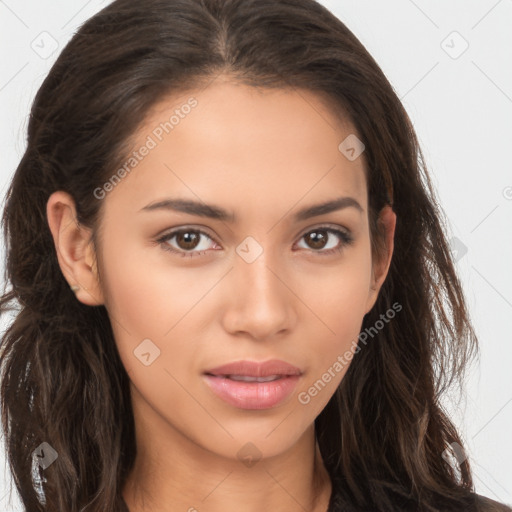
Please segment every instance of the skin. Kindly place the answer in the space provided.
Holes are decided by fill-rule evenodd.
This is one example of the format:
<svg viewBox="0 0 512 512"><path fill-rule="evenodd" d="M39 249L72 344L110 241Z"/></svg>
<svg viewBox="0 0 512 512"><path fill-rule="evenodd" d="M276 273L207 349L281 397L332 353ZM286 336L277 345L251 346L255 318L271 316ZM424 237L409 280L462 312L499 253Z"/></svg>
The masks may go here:
<svg viewBox="0 0 512 512"><path fill-rule="evenodd" d="M116 344L130 378L138 451L136 464L122 493L131 512L207 511L211 512L326 511L332 488L315 440L314 421L329 400L349 367L345 365L307 405L297 398L325 373L357 338L365 314L373 307L391 261L396 217L389 206L381 211L388 252L380 261L372 261L363 155L350 162L337 148L341 141L356 131L347 120L336 118L326 102L311 92L290 90L261 90L220 78L204 89L178 97L169 97L156 106L134 137L134 149L139 148L155 128L193 95L199 103L102 201L101 240L96 254L90 240L91 230L77 224L73 199L63 191L54 192L47 203L47 214L61 269L69 284L81 286L75 298L87 305L105 305L112 322ZM243 410L227 404L211 392L200 374L206 370L238 359L264 360L280 358L300 368L303 372L294 393L276 407L264 410ZM168 197L192 199L223 207L238 216L236 224L167 210L140 211L145 205ZM300 209L342 196L356 198L363 211L350 207L297 222L292 217ZM207 234L195 244L174 238L160 244L154 240L176 228L203 229ZM346 246L340 236L321 231L327 239L324 247L306 234L324 225L351 232L353 243ZM143 365L133 352L148 337L161 352L149 366ZM249 235L264 251L250 264L235 251ZM262 457L249 468L236 453L250 441ZM181 252L196 252L195 258L184 257L163 250L166 244ZM342 251L327 255L320 252L340 246Z"/></svg>

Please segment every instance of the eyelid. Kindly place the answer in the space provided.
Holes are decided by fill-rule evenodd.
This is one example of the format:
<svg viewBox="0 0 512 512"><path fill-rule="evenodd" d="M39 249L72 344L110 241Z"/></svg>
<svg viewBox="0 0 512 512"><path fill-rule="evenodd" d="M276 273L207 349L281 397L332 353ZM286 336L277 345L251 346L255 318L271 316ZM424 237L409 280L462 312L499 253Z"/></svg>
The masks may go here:
<svg viewBox="0 0 512 512"><path fill-rule="evenodd" d="M218 244L221 245L217 240L215 235L210 233L211 230L207 227L202 225L192 224L194 225L181 225L169 228L165 230L160 234L155 237L156 240L185 230L196 231L205 235L213 240ZM298 239L311 231L316 229L329 228L336 230L344 231L348 235L352 235L352 230L345 226L333 223L326 222L324 223L320 222L309 227L301 229L293 238Z"/></svg>
<svg viewBox="0 0 512 512"><path fill-rule="evenodd" d="M169 231L165 232L154 240L166 251L186 257L191 257L198 256L206 252L205 250L201 251L195 250L187 251L176 249L169 245L167 242L173 238L178 234L182 232L194 232L205 236L214 242L215 244L220 245L215 238L202 228L193 226L182 226L174 228Z"/></svg>
<svg viewBox="0 0 512 512"><path fill-rule="evenodd" d="M300 230L296 237L297 239L312 231L316 230L325 229L330 229L338 231L342 231L348 235L351 235L351 230L344 226L337 224L327 222L323 223L319 223L314 225L310 227Z"/></svg>
<svg viewBox="0 0 512 512"><path fill-rule="evenodd" d="M339 247L326 250L300 249L321 255L327 255L336 252L341 252L346 246L350 245L354 242L354 238L351 232L348 228L337 224L321 223L320 224L309 227L301 231L295 238L298 242L307 234L316 230L324 230L339 237L340 241ZM205 236L211 240L217 245L221 246L214 236L209 233L202 227L191 225L186 225L173 228L156 237L155 242L161 245L168 245L162 249L183 256L194 257L199 256L209 251L203 250L199 251L195 250L187 251L176 249L167 244L168 241L181 232L191 231Z"/></svg>

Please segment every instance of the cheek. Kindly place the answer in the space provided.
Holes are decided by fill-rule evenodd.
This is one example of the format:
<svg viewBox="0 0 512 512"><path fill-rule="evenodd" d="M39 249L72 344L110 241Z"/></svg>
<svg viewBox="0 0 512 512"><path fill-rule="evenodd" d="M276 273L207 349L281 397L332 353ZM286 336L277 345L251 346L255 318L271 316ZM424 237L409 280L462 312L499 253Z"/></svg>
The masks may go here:
<svg viewBox="0 0 512 512"><path fill-rule="evenodd" d="M338 333L344 332L349 327L359 323L366 312L365 310L370 293L371 277L371 257L369 251L369 243L361 243L349 251L346 256L341 258L339 265L323 268L315 273L311 273L306 277L304 286L309 290L305 296L309 296L311 303L315 305L315 313L326 320L331 328Z"/></svg>
<svg viewBox="0 0 512 512"><path fill-rule="evenodd" d="M317 322L317 340L315 356L317 360L317 372L329 367L337 360L338 356L344 356L346 352L355 350L358 338L366 311L371 282L371 259L368 246L352 251L338 268L320 276L316 276L316 288L311 287L313 277L308 277L305 286L316 291L303 296L308 297L308 306L322 323ZM349 364L352 359L351 354L347 354L345 358L345 367ZM325 334L318 336L319 331Z"/></svg>
<svg viewBox="0 0 512 512"><path fill-rule="evenodd" d="M122 236L118 231L116 235L109 237L103 248L102 269L104 294L117 346L126 371L135 378L145 368L138 357L143 347L159 355L151 365L152 370L159 368L175 368L177 360L184 361L192 358L197 347L191 340L197 337L204 322L205 311L213 315L212 304L216 304L214 287L225 272L205 267L188 268L157 246L144 247L140 244L126 242L129 235ZM158 383L149 381L149 389L159 389Z"/></svg>
<svg viewBox="0 0 512 512"><path fill-rule="evenodd" d="M177 265L175 260L162 249L156 246L143 246L139 243L122 243L122 237L111 237L104 246L103 267L103 283L108 309L118 323L129 331L136 337L148 337L152 334L160 339L197 303L209 288L214 277L198 270L188 270Z"/></svg>
<svg viewBox="0 0 512 512"><path fill-rule="evenodd" d="M193 344L186 342L200 335L200 331L206 329L218 320L218 306L229 300L217 294L225 293L225 286L216 286L226 271L225 266L205 265L189 266L181 259L167 253L158 246L144 246L128 233L123 233L119 228L106 236L102 254L103 267L102 272L106 303L120 354L128 372L141 363L134 358L134 350L146 339L152 340L161 352L159 364L166 362L172 368L166 349L172 339L172 353L189 351L194 352ZM302 262L285 276L285 280L300 300L290 296L290 301L295 301L299 319L297 336L304 339L301 349L315 358L317 371L331 364L339 354L344 353L358 336L364 314L369 291L371 262L369 244L360 241L337 260L326 257L324 263L321 256L306 263ZM308 346L307 339L316 340Z"/></svg>

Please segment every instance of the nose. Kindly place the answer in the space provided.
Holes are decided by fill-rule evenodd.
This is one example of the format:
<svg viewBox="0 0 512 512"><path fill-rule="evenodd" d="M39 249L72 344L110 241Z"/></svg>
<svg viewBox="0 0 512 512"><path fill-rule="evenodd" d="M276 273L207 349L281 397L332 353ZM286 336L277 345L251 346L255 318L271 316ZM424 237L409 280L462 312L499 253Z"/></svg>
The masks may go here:
<svg viewBox="0 0 512 512"><path fill-rule="evenodd" d="M293 287L290 275L282 270L282 266L276 265L275 258L272 262L268 254L265 250L256 260L249 263L239 256L235 258L234 267L229 275L231 291L223 321L225 330L232 334L244 333L256 340L265 340L275 337L293 329L297 319L296 308L297 299L292 291Z"/></svg>

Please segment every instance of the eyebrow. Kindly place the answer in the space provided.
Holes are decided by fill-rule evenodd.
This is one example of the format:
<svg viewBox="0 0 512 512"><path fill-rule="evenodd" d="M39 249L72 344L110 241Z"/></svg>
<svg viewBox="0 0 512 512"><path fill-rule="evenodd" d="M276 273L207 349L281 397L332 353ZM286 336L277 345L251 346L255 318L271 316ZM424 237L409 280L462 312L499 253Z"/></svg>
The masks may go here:
<svg viewBox="0 0 512 512"><path fill-rule="evenodd" d="M160 201L151 203L140 209L139 211L171 210L185 213L197 216L233 223L237 221L236 215L218 206L186 199L181 199L169 198ZM363 213L364 210L357 200L351 197L341 197L319 204L306 207L294 214L293 219L296 221L302 221L314 217L326 214L346 208L352 207Z"/></svg>

